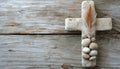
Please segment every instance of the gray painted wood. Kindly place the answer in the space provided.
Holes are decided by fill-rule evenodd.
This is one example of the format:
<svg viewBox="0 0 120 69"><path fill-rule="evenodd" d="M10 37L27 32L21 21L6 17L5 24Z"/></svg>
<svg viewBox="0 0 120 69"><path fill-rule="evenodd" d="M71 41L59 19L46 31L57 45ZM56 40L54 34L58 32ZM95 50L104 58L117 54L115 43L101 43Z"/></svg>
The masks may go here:
<svg viewBox="0 0 120 69"><path fill-rule="evenodd" d="M0 69L87 69L85 68L81 68L81 51L80 42L81 36L79 35L0 35ZM27 34L44 34L49 33L47 34L56 33L69 33L64 30L65 17L66 18L77 18L81 17L81 4L82 0L31 0L0 0L0 34L8 34L12 33ZM99 55L97 61L97 67L95 68L90 68L93 69L119 69L120 65L119 50L120 52L120 42L119 44L120 39L120 35L115 33L120 33L120 17L119 13L120 9L119 4L120 4L120 0L108 0L110 1L104 0L93 0L95 1L96 9L99 18L107 17L111 17L113 20L113 29L112 31L104 32L97 33L97 40L99 47L100 45Z"/></svg>
<svg viewBox="0 0 120 69"><path fill-rule="evenodd" d="M33 33L37 34L46 33L67 33L64 29L65 18L77 18L81 17L81 4L82 0L63 0L65 1L57 0L23 0L0 0L0 33L15 33L26 34ZM109 2L105 0L98 0L100 1L94 0L95 1L96 9L99 18L110 17L113 19L113 30L120 32L120 17L119 13L120 9L119 4L120 4L120 0L109 0Z"/></svg>
<svg viewBox="0 0 120 69"><path fill-rule="evenodd" d="M0 68L3 69L8 69L9 66L9 69L32 69L43 68L48 69L52 66L53 68L56 67L60 68L60 67L64 65L65 66L70 66L70 68L72 67L73 69L80 68L81 68L81 54L80 35L1 35L0 38ZM120 67L120 60L119 56L120 46L120 35L115 35L117 34L112 35L104 34L106 35L101 35L97 36L97 42L99 46L99 53L97 61L97 67Z"/></svg>

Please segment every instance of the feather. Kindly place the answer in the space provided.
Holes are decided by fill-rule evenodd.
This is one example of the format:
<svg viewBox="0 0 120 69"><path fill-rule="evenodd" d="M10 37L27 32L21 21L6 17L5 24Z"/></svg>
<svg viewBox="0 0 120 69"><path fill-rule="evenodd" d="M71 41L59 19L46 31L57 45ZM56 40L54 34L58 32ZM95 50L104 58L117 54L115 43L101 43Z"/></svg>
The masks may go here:
<svg viewBox="0 0 120 69"><path fill-rule="evenodd" d="M87 15L87 24L90 30L91 30L92 26L92 9L91 5L90 5Z"/></svg>

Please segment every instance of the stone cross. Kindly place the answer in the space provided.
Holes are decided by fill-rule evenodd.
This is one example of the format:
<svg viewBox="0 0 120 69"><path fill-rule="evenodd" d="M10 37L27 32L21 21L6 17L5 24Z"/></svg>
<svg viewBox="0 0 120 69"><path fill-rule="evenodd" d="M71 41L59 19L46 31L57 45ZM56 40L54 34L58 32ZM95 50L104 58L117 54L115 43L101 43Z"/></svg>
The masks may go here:
<svg viewBox="0 0 120 69"><path fill-rule="evenodd" d="M98 46L96 42L95 41L95 31L98 30L102 31L103 30L108 30L112 29L112 19L110 18L96 18L97 15L95 9L94 5L94 1L83 1L82 3L81 12L82 10L81 18L66 18L65 21L65 30L71 31L75 31L79 30L80 31L81 29L82 33L82 37L81 40L82 40L81 44L82 48L81 47L82 51L82 66L85 67L92 67L96 66L96 58L97 58L96 56L98 55L98 51L96 50L98 50Z"/></svg>

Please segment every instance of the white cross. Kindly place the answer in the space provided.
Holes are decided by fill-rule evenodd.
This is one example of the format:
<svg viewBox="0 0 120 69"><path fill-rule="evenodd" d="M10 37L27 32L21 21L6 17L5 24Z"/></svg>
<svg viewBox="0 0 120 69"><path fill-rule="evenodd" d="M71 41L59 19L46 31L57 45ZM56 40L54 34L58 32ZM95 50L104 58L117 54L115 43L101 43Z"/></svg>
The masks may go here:
<svg viewBox="0 0 120 69"><path fill-rule="evenodd" d="M85 67L91 67L96 66L96 57L98 53L97 50L98 47L96 43L95 42L95 31L98 30L102 31L103 30L108 30L112 29L112 19L110 18L98 18L96 19L97 14L96 13L94 6L94 2L92 1L83 1L82 4L82 8L81 10L82 12L81 16L83 17L79 18L66 18L65 21L65 30L72 31L81 30L82 32L82 43L81 41L82 49L82 66Z"/></svg>

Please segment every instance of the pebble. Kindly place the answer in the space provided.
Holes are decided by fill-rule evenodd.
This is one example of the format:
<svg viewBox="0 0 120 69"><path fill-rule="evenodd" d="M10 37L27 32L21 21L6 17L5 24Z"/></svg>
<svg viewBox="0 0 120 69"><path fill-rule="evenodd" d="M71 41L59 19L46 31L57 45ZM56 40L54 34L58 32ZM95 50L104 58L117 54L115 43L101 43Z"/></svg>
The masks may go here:
<svg viewBox="0 0 120 69"><path fill-rule="evenodd" d="M90 43L90 39L86 38L88 39L83 39L81 43L83 47L87 47Z"/></svg>
<svg viewBox="0 0 120 69"><path fill-rule="evenodd" d="M91 50L89 54L91 56L96 56L98 54L97 50Z"/></svg>
<svg viewBox="0 0 120 69"><path fill-rule="evenodd" d="M88 54L84 53L82 55L83 58L87 59L91 58L90 57Z"/></svg>
<svg viewBox="0 0 120 69"><path fill-rule="evenodd" d="M95 43L91 43L89 47L89 48L93 50L98 49L98 45Z"/></svg>
<svg viewBox="0 0 120 69"><path fill-rule="evenodd" d="M90 34L91 37L95 37L95 34L91 33L93 34Z"/></svg>
<svg viewBox="0 0 120 69"><path fill-rule="evenodd" d="M96 40L94 36L93 38L92 36L91 41L95 41Z"/></svg>
<svg viewBox="0 0 120 69"><path fill-rule="evenodd" d="M89 53L90 51L91 50L87 47L84 47L83 50L84 53Z"/></svg>
<svg viewBox="0 0 120 69"><path fill-rule="evenodd" d="M87 38L87 35L84 35L83 33L82 38L83 39Z"/></svg>
<svg viewBox="0 0 120 69"><path fill-rule="evenodd" d="M93 56L88 59L91 61L92 61L96 59L96 56Z"/></svg>

